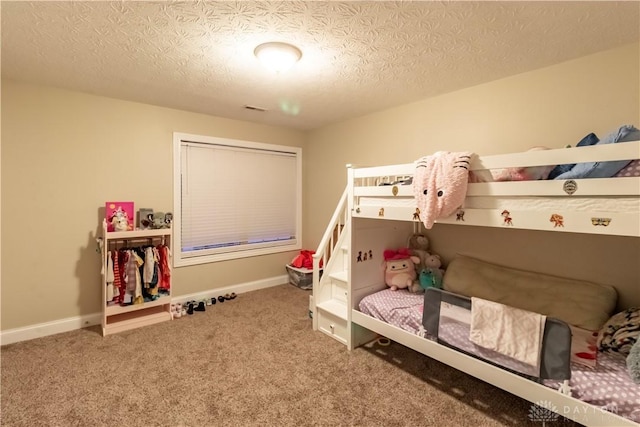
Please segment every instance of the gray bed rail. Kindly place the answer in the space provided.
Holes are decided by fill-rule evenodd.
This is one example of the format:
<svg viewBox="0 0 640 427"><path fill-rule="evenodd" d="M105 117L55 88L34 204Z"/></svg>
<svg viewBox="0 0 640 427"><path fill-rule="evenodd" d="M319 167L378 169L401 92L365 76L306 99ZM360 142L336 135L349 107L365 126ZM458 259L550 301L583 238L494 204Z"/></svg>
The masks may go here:
<svg viewBox="0 0 640 427"><path fill-rule="evenodd" d="M571 378L570 360L571 356L571 331L567 323L557 319L548 317L545 324L542 344L540 373L538 377L531 378L540 381L545 379L562 380L567 380ZM440 311L442 303L448 303L471 311L471 298L434 288L430 288L425 291L423 317L423 324L428 336L442 344L463 351L452 343L443 341L439 336ZM503 367L495 362L475 354L464 351L465 353L497 366Z"/></svg>

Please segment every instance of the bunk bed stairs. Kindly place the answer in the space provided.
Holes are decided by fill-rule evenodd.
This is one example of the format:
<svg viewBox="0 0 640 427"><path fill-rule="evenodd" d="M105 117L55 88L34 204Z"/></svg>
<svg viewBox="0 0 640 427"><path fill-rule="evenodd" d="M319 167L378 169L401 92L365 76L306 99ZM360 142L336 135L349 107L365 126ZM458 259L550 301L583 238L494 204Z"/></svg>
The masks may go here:
<svg viewBox="0 0 640 427"><path fill-rule="evenodd" d="M348 307L347 295L350 231L349 223L350 215L347 203L347 191L346 188L341 197L313 258L313 290L310 299L310 314L313 320L313 330L318 330L330 336L343 344L347 345ZM324 273L320 277L320 268L322 264Z"/></svg>

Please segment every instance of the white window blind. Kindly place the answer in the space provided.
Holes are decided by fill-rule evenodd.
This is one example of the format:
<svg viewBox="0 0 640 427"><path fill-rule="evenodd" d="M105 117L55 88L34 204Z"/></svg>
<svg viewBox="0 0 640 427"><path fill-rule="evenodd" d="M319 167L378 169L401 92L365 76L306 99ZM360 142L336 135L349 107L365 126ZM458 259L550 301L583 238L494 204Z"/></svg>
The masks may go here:
<svg viewBox="0 0 640 427"><path fill-rule="evenodd" d="M180 174L179 192L180 214L174 225L174 233L179 233L176 239L180 246L180 254L175 254L176 265L185 265L299 249L301 216L301 154L299 148L204 137L182 136L179 140Z"/></svg>

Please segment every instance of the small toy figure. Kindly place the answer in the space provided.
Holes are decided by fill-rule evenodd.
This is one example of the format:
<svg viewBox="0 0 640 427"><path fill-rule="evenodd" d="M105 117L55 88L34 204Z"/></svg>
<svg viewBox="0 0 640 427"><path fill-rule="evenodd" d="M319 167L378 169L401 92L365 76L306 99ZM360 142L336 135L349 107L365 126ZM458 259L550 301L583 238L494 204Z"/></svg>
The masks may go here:
<svg viewBox="0 0 640 427"><path fill-rule="evenodd" d="M503 225L513 225L512 220L512 219L510 216L510 212L507 210L503 210L501 214L502 217L504 218Z"/></svg>
<svg viewBox="0 0 640 427"><path fill-rule="evenodd" d="M554 223L554 228L559 227L564 227L563 220L563 216L558 214L552 214L549 221Z"/></svg>

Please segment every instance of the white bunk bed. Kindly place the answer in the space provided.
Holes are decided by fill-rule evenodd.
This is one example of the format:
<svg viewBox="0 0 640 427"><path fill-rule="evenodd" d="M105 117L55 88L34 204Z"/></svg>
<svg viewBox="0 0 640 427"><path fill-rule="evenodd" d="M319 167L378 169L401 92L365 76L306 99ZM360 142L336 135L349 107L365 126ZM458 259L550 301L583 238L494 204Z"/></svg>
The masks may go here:
<svg viewBox="0 0 640 427"><path fill-rule="evenodd" d="M567 389L561 391L518 375L417 334L412 329L393 325L362 312L358 304L366 297L387 288L379 269L354 262L357 249L374 247L381 253L379 245L402 245L408 233L416 230L419 224L411 181L415 167L414 163L395 165L348 169L347 198L351 215L351 247L347 299L347 345L351 350L381 335L532 402L553 410L563 416L588 426L640 426L640 418L624 417L573 397ZM565 232L640 237L640 177L590 178L589 179L470 183L462 210L446 218L437 219L437 223ZM540 151L473 158L470 169L475 172L508 167L527 167L572 163L640 159L640 140L609 145ZM508 211L509 221L505 220L504 211ZM391 238L394 232L400 236Z"/></svg>
<svg viewBox="0 0 640 427"><path fill-rule="evenodd" d="M640 177L603 178L469 183L463 208L463 217L456 215L438 219L437 223L500 227L506 226L502 212L508 210L512 219L508 227L535 230L546 230L640 237ZM403 185L414 174L415 163L349 169L348 183L352 214L356 218L370 218L409 221L419 221L415 215L416 205L411 184ZM531 167L554 164L640 159L640 141L623 143L520 153L472 158L471 170L475 172L512 167ZM563 222L561 226L550 220L553 214L562 214Z"/></svg>

